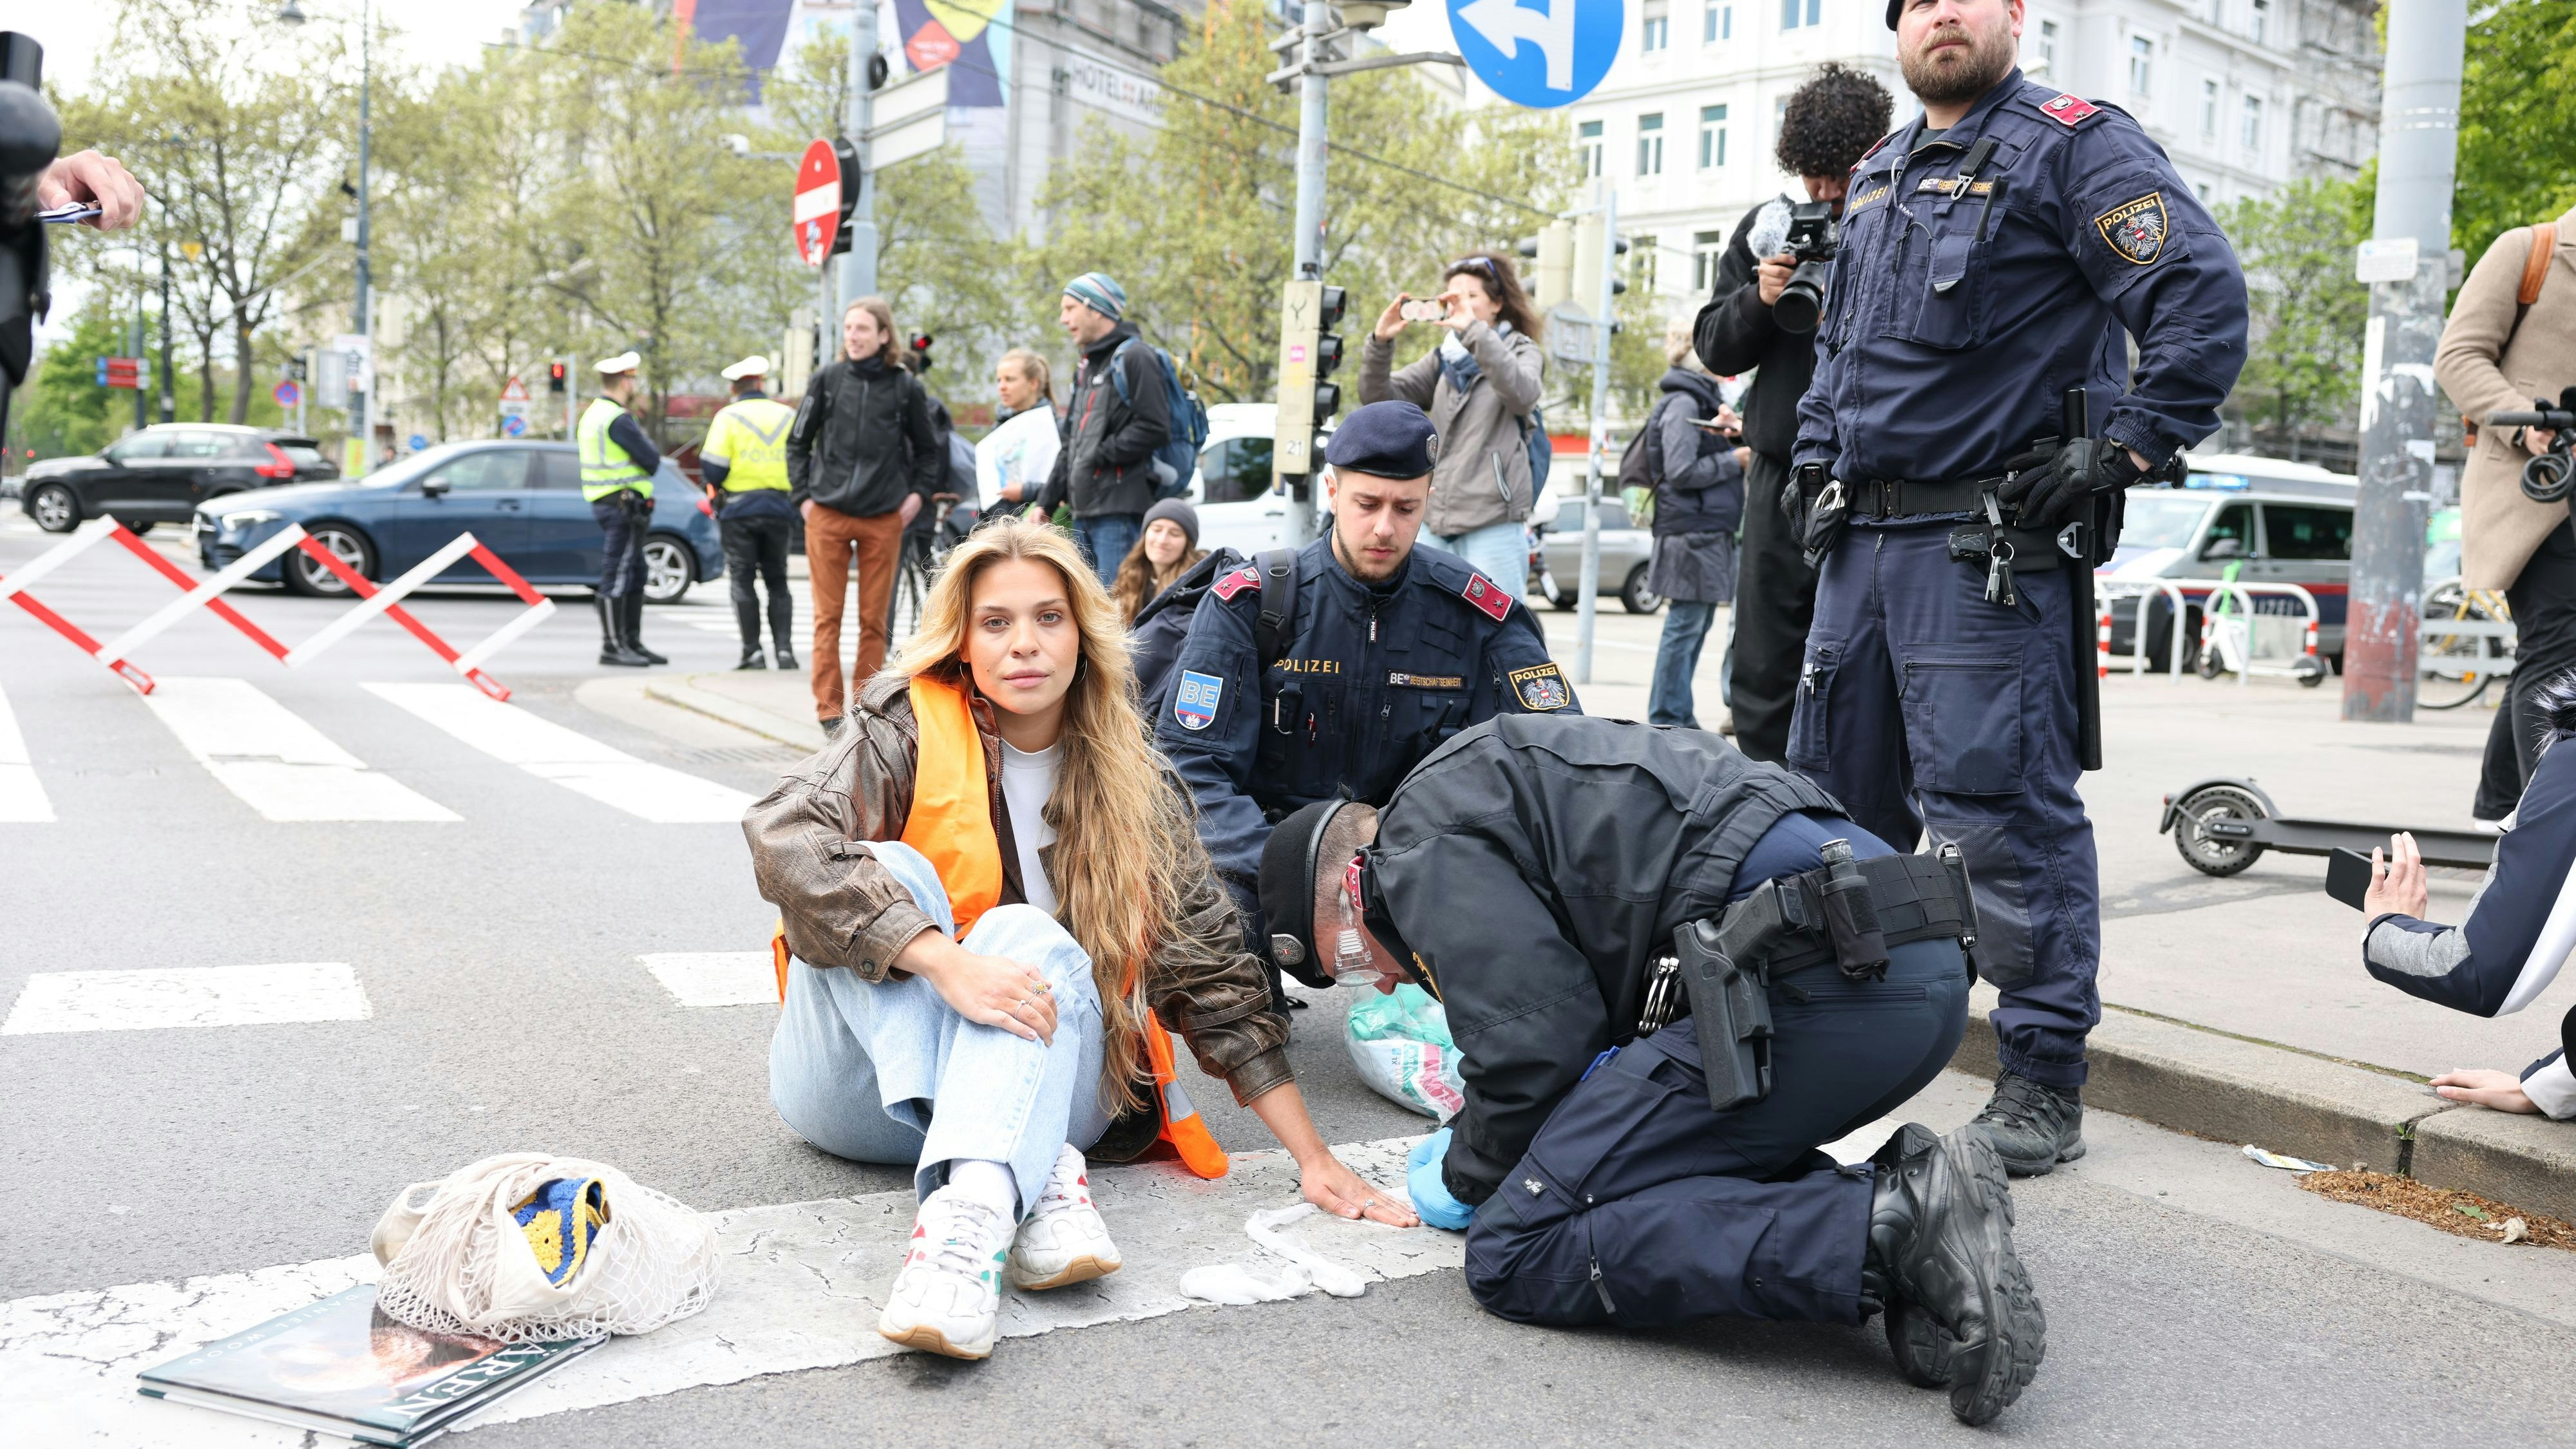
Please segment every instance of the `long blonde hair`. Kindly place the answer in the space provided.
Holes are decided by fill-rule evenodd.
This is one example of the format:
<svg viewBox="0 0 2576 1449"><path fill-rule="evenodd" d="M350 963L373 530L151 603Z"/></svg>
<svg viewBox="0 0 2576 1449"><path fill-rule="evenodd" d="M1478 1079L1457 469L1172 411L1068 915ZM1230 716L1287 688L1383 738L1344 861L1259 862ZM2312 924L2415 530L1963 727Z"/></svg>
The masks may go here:
<svg viewBox="0 0 2576 1449"><path fill-rule="evenodd" d="M1109 591L1114 604L1125 624L1132 626L1138 614L1183 574L1206 558L1208 549L1187 547L1168 573L1158 570L1146 554L1142 537L1121 562Z"/></svg>
<svg viewBox="0 0 2576 1449"><path fill-rule="evenodd" d="M1068 536L1047 524L1009 517L981 527L951 553L923 604L919 627L892 668L904 676L925 676L974 691L971 669L963 658L973 587L985 570L1008 560L1048 564L1063 578L1080 642L1076 670L1065 703L1059 767L1044 815L1056 831L1050 873L1065 926L1090 957L1104 1020L1103 1103L1116 1111L1135 1106L1146 1060L1143 1030L1157 1030L1147 1003L1145 966L1175 930L1184 884L1205 860L1189 814L1153 752L1136 703L1128 643L1116 608Z"/></svg>

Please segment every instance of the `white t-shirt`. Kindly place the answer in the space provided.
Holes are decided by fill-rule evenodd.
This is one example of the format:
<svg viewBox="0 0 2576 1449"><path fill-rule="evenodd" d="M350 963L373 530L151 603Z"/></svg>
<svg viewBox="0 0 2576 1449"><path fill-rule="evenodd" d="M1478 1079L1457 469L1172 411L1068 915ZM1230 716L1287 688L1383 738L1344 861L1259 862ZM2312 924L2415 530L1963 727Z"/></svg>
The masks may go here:
<svg viewBox="0 0 2576 1449"><path fill-rule="evenodd" d="M1052 407L1041 404L1007 418L974 446L980 509L989 509L1002 502L1001 489L1015 481L1022 486L1021 503L1025 505L1046 482L1061 446Z"/></svg>
<svg viewBox="0 0 2576 1449"><path fill-rule="evenodd" d="M1060 743L1037 753L1025 753L1002 741L1003 772L1002 789L1019 860L1023 884L1029 903L1053 915L1059 902L1040 862L1039 849L1054 842L1055 832L1043 819L1043 809L1055 785L1061 749Z"/></svg>

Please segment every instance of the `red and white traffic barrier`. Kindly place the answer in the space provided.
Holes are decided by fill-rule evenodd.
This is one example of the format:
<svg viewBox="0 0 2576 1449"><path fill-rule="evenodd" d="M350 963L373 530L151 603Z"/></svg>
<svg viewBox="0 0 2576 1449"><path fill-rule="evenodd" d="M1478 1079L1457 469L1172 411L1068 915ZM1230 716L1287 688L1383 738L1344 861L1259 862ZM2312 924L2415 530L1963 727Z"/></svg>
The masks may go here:
<svg viewBox="0 0 2576 1449"><path fill-rule="evenodd" d="M2113 613L2109 601L2101 601L2097 607L2097 679L2106 679L2111 671ZM2145 625L2145 611L2142 605L2139 616L2139 627L2142 635Z"/></svg>
<svg viewBox="0 0 2576 1449"><path fill-rule="evenodd" d="M462 534L389 585L379 589L292 523L201 583L111 517L106 528L86 528L10 575L0 576L0 598L10 599L148 696L155 688L152 678L129 659L133 651L202 606L229 623L282 663L292 668L322 653L378 613L390 616L490 698L506 702L511 692L482 671L480 665L552 613L555 606L470 533ZM113 540L184 591L181 596L103 644L28 593L28 587L103 541ZM249 620L221 597L228 590L286 552L300 549L359 594L361 602L292 649ZM459 653L397 602L469 555L529 607L482 641Z"/></svg>

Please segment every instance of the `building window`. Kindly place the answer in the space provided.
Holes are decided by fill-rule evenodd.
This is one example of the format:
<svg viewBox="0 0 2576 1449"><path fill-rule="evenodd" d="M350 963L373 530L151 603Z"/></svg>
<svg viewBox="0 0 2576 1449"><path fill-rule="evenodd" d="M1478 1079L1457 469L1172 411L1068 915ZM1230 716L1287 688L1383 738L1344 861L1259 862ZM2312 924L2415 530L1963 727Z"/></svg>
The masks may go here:
<svg viewBox="0 0 2576 1449"><path fill-rule="evenodd" d="M2251 0L2250 21L2249 27L2250 37L2257 44L2267 43L2270 0Z"/></svg>
<svg viewBox="0 0 2576 1449"><path fill-rule="evenodd" d="M1800 18L1803 6L1803 24L1809 28L1820 24L1821 0L1782 0L1782 30L1798 29L1802 22Z"/></svg>
<svg viewBox="0 0 2576 1449"><path fill-rule="evenodd" d="M2043 19L2038 26L2038 71L2052 77L2057 74L2056 65L2059 28L2057 21Z"/></svg>
<svg viewBox="0 0 2576 1449"><path fill-rule="evenodd" d="M1646 0L1642 10L1641 39L1641 53L1653 53L1667 49L1669 42L1669 0Z"/></svg>
<svg viewBox="0 0 2576 1449"><path fill-rule="evenodd" d="M1697 160L1698 167L1703 170L1724 166L1726 158L1726 135L1727 105L1720 104L1701 107Z"/></svg>
<svg viewBox="0 0 2576 1449"><path fill-rule="evenodd" d="M2131 89L2135 94L2143 96L2151 94L2152 66L2154 43L2150 36L2131 36L2130 45L2129 74Z"/></svg>
<svg viewBox="0 0 2576 1449"><path fill-rule="evenodd" d="M1659 176L1663 169L1663 117L1660 112L1640 116L1638 123L1637 155L1636 174L1641 177Z"/></svg>
<svg viewBox="0 0 2576 1449"><path fill-rule="evenodd" d="M1693 237L1693 290L1698 293L1712 293L1717 279L1719 264L1729 243L1728 233L1721 231L1696 232Z"/></svg>
<svg viewBox="0 0 2576 1449"><path fill-rule="evenodd" d="M1632 237L1628 263L1628 280L1630 289L1643 295L1653 295L1658 289L1658 239L1650 234Z"/></svg>
<svg viewBox="0 0 2576 1449"><path fill-rule="evenodd" d="M2204 139L2214 140L2217 132L2220 104L2220 83L2213 79L2205 79L2202 88L2201 131Z"/></svg>
<svg viewBox="0 0 2576 1449"><path fill-rule="evenodd" d="M2259 96L2244 96L2241 126L2241 144L2247 151L2259 151L2262 143L2263 100Z"/></svg>
<svg viewBox="0 0 2576 1449"><path fill-rule="evenodd" d="M1603 123L1595 120L1580 122L1578 128L1578 146L1583 160L1583 175L1587 178L1597 178L1603 175Z"/></svg>
<svg viewBox="0 0 2576 1449"><path fill-rule="evenodd" d="M1707 3L1703 10L1702 44L1709 44L1731 39L1732 19L1732 8L1730 4Z"/></svg>

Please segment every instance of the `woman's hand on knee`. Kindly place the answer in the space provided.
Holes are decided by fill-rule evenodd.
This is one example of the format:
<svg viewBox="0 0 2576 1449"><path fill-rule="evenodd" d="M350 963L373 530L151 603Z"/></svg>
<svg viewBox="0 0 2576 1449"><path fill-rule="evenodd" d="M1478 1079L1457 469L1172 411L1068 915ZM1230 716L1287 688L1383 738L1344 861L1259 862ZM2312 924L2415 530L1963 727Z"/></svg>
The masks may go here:
<svg viewBox="0 0 2576 1449"><path fill-rule="evenodd" d="M1057 1010L1052 988L1037 968L1009 958L970 952L934 929L920 934L896 957L895 966L928 980L950 1007L970 1022L1001 1028L1028 1040L1051 1043L1057 1027Z"/></svg>

